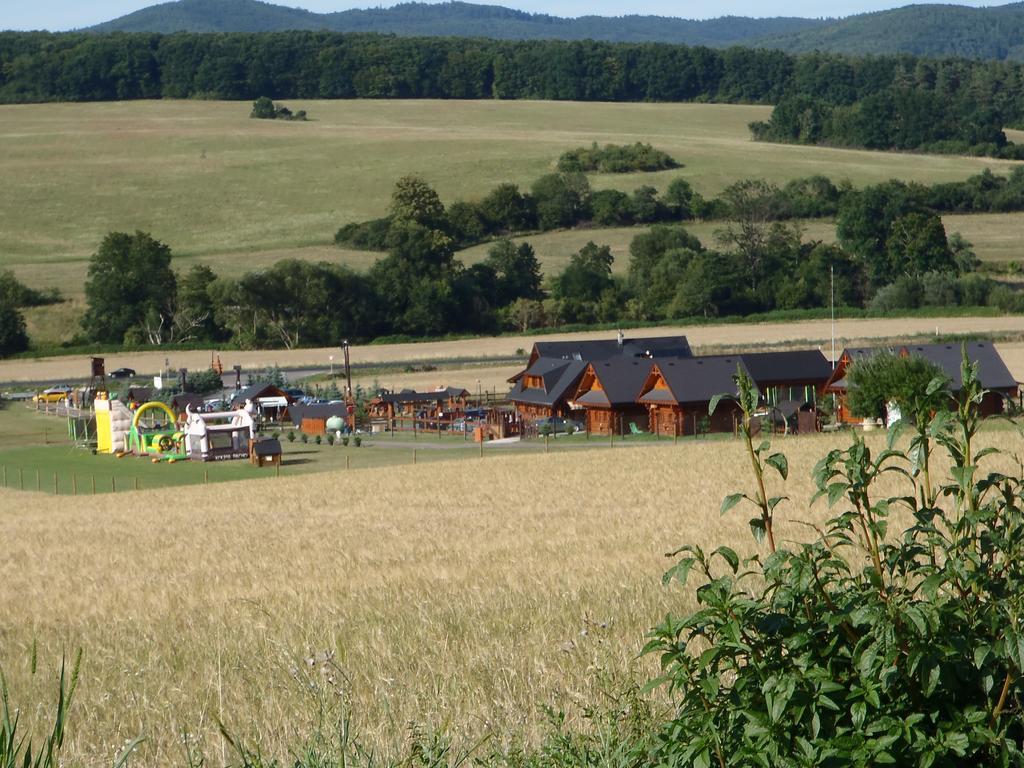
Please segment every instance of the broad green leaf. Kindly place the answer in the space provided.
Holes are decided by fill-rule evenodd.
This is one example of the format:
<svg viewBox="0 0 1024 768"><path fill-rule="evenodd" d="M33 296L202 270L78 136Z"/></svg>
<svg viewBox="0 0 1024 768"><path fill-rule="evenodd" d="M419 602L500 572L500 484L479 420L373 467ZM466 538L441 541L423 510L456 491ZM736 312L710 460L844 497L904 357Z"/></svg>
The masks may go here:
<svg viewBox="0 0 1024 768"><path fill-rule="evenodd" d="M724 393L720 393L722 394L717 394L712 397L709 403L708 410L708 415L713 415L716 409L719 404L723 399L731 397L731 395Z"/></svg>
<svg viewBox="0 0 1024 768"><path fill-rule="evenodd" d="M743 499L745 495L742 493L736 493L725 497L722 502L720 509L720 514L723 515L731 509Z"/></svg>
<svg viewBox="0 0 1024 768"><path fill-rule="evenodd" d="M766 459L766 463L776 469L784 481L788 478L788 459L783 453L774 453Z"/></svg>
<svg viewBox="0 0 1024 768"><path fill-rule="evenodd" d="M754 539L759 543L763 543L766 537L766 526L765 522L761 517L749 519L749 525Z"/></svg>
<svg viewBox="0 0 1024 768"><path fill-rule="evenodd" d="M732 549L726 546L719 546L712 554L718 554L729 564L733 572L735 573L739 566L739 558L736 552Z"/></svg>

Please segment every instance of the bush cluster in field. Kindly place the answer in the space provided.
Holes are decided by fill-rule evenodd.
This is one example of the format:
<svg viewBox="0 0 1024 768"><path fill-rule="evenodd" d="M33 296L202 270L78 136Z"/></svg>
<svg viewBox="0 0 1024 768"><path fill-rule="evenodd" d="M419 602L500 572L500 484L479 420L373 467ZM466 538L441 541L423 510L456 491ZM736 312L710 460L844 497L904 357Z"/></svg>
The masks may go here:
<svg viewBox="0 0 1024 768"><path fill-rule="evenodd" d="M294 113L286 106L274 103L269 97L263 96L254 102L249 118L260 119L272 119L290 121L307 121L307 114L305 110L300 110Z"/></svg>
<svg viewBox="0 0 1024 768"><path fill-rule="evenodd" d="M595 141L590 148L580 148L563 153L558 159L557 169L562 172L595 172L606 173L651 172L682 167L677 161L665 152L655 149L649 144L637 142L632 145L619 145L609 144L599 147Z"/></svg>

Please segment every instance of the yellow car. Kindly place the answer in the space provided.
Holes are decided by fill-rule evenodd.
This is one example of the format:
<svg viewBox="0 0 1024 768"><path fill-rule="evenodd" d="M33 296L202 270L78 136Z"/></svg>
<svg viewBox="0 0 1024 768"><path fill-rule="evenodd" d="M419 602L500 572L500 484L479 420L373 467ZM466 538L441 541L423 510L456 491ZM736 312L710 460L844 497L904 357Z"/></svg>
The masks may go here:
<svg viewBox="0 0 1024 768"><path fill-rule="evenodd" d="M61 385L48 388L35 397L36 402L51 403L56 403L63 402L69 396L72 391L71 386Z"/></svg>

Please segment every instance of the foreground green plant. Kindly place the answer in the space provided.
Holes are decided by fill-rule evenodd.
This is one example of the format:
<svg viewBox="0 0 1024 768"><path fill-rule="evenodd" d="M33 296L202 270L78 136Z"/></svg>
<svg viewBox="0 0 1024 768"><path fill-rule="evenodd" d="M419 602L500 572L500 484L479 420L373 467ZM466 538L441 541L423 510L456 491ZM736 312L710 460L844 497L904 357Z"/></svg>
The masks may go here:
<svg viewBox="0 0 1024 768"><path fill-rule="evenodd" d="M0 668L0 768L56 768L65 764L59 756L64 743L69 711L78 685L82 654L80 648L76 653L69 674L64 659L62 659L52 724L42 744L35 748L30 736L21 725L21 711L11 706L6 676ZM136 739L128 744L126 748L113 764L113 768L123 768L142 739ZM30 662L30 674L34 676L37 672L37 659L35 646L33 647Z"/></svg>
<svg viewBox="0 0 1024 768"><path fill-rule="evenodd" d="M950 411L920 412L909 451L897 448L899 428L890 429L886 446L876 454L859 436L847 450L832 450L815 466L816 499L822 498L837 512L808 544L769 542L769 551L743 561L727 546L709 553L690 545L665 577L685 583L694 569L702 576L694 614L667 618L653 632L646 652L660 654L664 674L653 683L667 685L675 703L674 715L662 725L649 757L656 764L684 766L862 766L892 764L905 766L1020 765L1022 761L1024 682L1024 486L1020 473L983 472L979 463L994 451L975 449L979 408L984 392L965 354L962 369L963 386ZM746 498L759 512L752 525L759 542L768 533L781 496L766 497L763 469L773 465L785 482L785 462L764 443L755 450L750 439L750 416L757 397L747 378L737 376L744 432L758 491L727 498L723 513ZM910 510L914 522L898 535L889 535L889 517L899 506ZM933 448L946 451L952 466L941 480L929 462ZM884 476L900 487L887 493L877 486Z"/></svg>

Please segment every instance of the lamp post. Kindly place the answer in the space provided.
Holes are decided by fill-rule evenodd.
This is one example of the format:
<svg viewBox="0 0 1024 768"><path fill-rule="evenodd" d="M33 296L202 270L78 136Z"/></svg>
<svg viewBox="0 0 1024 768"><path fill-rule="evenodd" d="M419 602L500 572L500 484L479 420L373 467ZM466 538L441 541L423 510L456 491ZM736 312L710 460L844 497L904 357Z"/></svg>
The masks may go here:
<svg viewBox="0 0 1024 768"><path fill-rule="evenodd" d="M333 365L334 357L333 355L329 355L330 367L330 376L333 380L334 373L334 370Z"/></svg>

